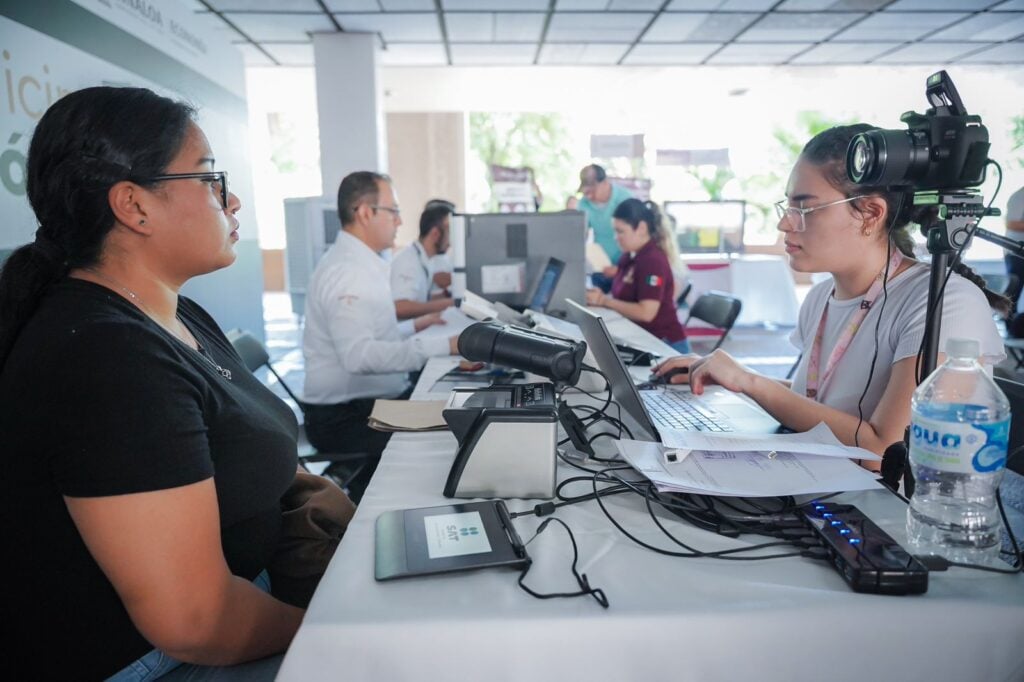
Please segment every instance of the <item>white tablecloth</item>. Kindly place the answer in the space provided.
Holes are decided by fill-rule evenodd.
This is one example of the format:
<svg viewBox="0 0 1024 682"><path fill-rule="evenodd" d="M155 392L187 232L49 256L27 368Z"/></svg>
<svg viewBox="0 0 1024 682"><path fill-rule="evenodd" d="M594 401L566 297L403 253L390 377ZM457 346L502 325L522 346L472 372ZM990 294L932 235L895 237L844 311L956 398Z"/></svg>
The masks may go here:
<svg viewBox="0 0 1024 682"><path fill-rule="evenodd" d="M690 269L690 277L694 288L688 300L692 303L700 293L715 290L731 293L742 300L743 306L737 324L757 324L766 322L788 326L796 326L799 307L792 274L785 259L779 256L757 255L747 255L729 258L725 256L704 257L690 254L682 258Z"/></svg>
<svg viewBox="0 0 1024 682"><path fill-rule="evenodd" d="M441 493L456 446L452 434L395 434L285 659L279 681L346 680L397 682L404 680L621 681L670 678L684 680L975 681L1024 679L1024 579L957 569L932 575L927 595L902 597L854 594L827 563L801 558L746 562L665 557L635 545L613 528L594 501L566 507L556 514L573 528L580 551L579 570L606 593L611 605L606 611L590 598L535 600L516 586L516 572L497 569L376 583L373 578L375 522L382 511L447 504ZM569 570L572 551L562 529L552 526L527 548L535 561L527 583L539 592L576 591ZM885 491L845 495L898 540L904 540L904 504ZM642 540L667 548L671 545L654 526L639 498L616 495L604 503L622 524ZM665 525L682 540L706 551L756 544L761 538L726 539L662 515ZM416 398L430 398L429 388L454 359L432 359L423 372ZM530 537L540 520L530 515L514 522L524 540ZM530 509L536 501L509 500L510 511ZM560 478L575 473L561 466Z"/></svg>

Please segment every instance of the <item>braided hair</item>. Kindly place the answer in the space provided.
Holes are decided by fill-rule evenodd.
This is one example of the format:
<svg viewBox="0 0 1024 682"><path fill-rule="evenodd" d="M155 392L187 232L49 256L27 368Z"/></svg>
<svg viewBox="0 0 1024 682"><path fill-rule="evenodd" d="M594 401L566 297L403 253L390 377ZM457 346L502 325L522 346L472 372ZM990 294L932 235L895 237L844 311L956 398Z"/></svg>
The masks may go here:
<svg viewBox="0 0 1024 682"><path fill-rule="evenodd" d="M70 93L53 104L40 119L32 138L27 159L27 195L38 222L35 241L12 252L0 271L0 369L4 364L21 330L34 312L47 289L73 269L92 266L98 262L106 237L116 222L107 195L114 184L127 180L148 188L160 183L146 179L162 174L181 148L195 113L189 105L160 96L144 88L94 87Z"/></svg>
<svg viewBox="0 0 1024 682"><path fill-rule="evenodd" d="M801 153L801 158L819 168L828 183L847 198L859 195L881 196L886 205L888 222L887 229L889 238L895 247L907 257L914 258L913 241L910 235L911 220L913 213L913 192L906 190L895 190L882 186L856 185L848 176L846 170L846 155L850 142L857 135L877 128L868 124L859 124L832 127L816 135L806 144ZM952 270L973 283L981 289L991 307L1005 316L1009 311L1011 303L1007 298L988 289L984 279L961 261L957 260ZM859 198L850 202L851 209L860 214L864 213Z"/></svg>

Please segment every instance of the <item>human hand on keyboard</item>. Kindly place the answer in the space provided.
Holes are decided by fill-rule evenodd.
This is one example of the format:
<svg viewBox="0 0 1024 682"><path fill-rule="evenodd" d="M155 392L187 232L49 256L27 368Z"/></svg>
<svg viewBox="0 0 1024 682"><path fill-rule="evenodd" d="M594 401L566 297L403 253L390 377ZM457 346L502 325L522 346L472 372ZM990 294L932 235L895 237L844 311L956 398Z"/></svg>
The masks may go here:
<svg viewBox="0 0 1024 682"><path fill-rule="evenodd" d="M751 387L756 374L741 364L726 352L719 349L689 364L689 381L692 392L696 395L701 395L705 385L717 384L731 391L746 394Z"/></svg>
<svg viewBox="0 0 1024 682"><path fill-rule="evenodd" d="M651 374L648 380L651 384L680 384L689 382L689 374L691 365L702 358L694 353L670 358L652 367Z"/></svg>

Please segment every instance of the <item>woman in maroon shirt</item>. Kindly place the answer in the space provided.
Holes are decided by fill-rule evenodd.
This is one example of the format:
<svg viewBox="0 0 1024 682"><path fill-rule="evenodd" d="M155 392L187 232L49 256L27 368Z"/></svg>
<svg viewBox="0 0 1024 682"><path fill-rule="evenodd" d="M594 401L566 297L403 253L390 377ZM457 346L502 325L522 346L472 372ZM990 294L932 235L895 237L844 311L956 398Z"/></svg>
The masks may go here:
<svg viewBox="0 0 1024 682"><path fill-rule="evenodd" d="M623 253L617 265L617 270L609 296L598 289L588 289L587 304L612 309L638 324L682 353L688 353L690 348L678 316L674 298L674 280L668 257L660 244L665 236L660 213L656 204L629 198L618 206L613 215L613 224L617 242Z"/></svg>

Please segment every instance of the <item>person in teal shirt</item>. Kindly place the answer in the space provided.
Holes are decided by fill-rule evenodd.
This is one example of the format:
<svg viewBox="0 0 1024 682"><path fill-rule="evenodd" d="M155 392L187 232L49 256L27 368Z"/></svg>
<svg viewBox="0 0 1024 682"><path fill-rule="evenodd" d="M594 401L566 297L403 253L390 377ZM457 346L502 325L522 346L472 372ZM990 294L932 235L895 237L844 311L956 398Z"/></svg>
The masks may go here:
<svg viewBox="0 0 1024 682"><path fill-rule="evenodd" d="M579 190L584 196L578 203L577 209L585 213L589 227L593 229L595 242L606 252L612 264L617 263L621 255L621 251L616 241L612 221L614 210L625 200L634 197L629 191L622 187L612 184L608 179L604 168L596 164L592 164L583 168L580 173L581 184ZM615 273L615 265L608 267L604 273L593 273L594 285L606 291Z"/></svg>

